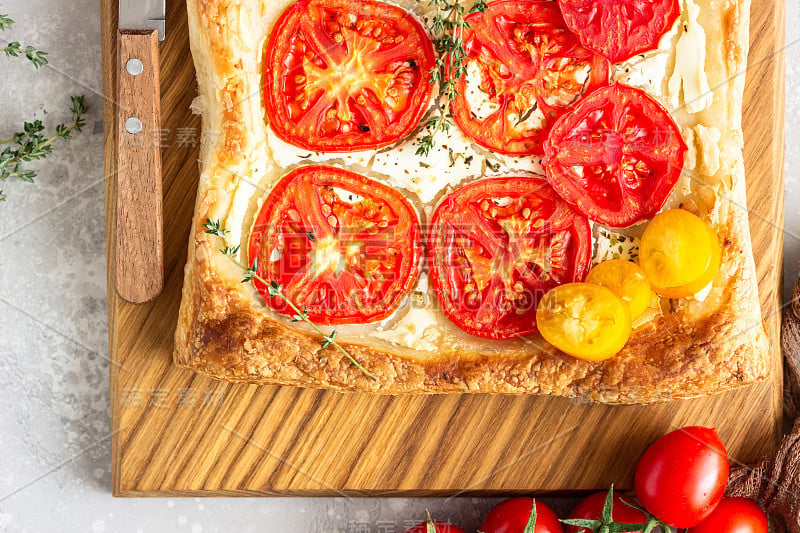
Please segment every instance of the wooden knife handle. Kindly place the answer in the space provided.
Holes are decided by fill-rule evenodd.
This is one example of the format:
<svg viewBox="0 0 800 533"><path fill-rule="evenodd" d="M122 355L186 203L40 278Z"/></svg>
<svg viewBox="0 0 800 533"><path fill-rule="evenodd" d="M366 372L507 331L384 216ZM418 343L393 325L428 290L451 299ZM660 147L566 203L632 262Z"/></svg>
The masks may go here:
<svg viewBox="0 0 800 533"><path fill-rule="evenodd" d="M131 303L144 303L158 296L163 287L162 186L159 68L157 31L137 31L121 30L118 35L117 112L117 162L114 241L115 287L120 297Z"/></svg>

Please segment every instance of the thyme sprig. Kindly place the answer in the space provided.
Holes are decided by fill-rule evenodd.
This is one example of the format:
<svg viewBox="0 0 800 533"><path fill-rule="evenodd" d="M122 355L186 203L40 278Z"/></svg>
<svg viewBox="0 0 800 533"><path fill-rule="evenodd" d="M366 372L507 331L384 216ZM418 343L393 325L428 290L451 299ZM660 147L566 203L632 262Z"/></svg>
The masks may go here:
<svg viewBox="0 0 800 533"><path fill-rule="evenodd" d="M10 30L13 26L16 23L5 14L0 14L0 31Z"/></svg>
<svg viewBox="0 0 800 533"><path fill-rule="evenodd" d="M10 57L18 57L23 54L37 69L42 66L48 64L47 53L39 50L31 46L23 46L20 42L14 41L6 43L5 47L0 47L0 52ZM14 26L15 22L5 14L0 14L0 31L10 30Z"/></svg>
<svg viewBox="0 0 800 533"><path fill-rule="evenodd" d="M25 163L44 158L53 152L53 143L58 140L66 141L70 139L74 131L80 131L85 125L84 116L88 110L85 104L83 96L72 96L70 110L72 114L71 122L56 125L54 134L48 136L45 132L46 128L43 122L37 119L31 122L25 122L21 131L13 134L10 138L0 141L0 148L9 144L0 153L0 182L13 178L32 183L37 175L34 170L24 168ZM47 53L30 46L25 46L14 40L0 47L0 52L9 57L18 57L23 55L37 68L48 64ZM0 14L0 31L6 31L14 28L15 22L5 14ZM0 189L0 202L5 201L7 196Z"/></svg>
<svg viewBox="0 0 800 533"><path fill-rule="evenodd" d="M46 128L43 122L37 119L31 122L25 122L21 131L16 133L11 137L0 141L0 145L11 145L0 151L0 181L6 181L13 178L26 182L33 182L37 175L34 170L24 168L24 163L44 158L53 152L53 143L58 140L66 141L72 138L72 132L81 131L85 124L84 116L87 111L83 96L72 96L70 110L72 114L70 122L56 125L54 134L49 136L44 133ZM5 200L5 196L0 190L0 201Z"/></svg>
<svg viewBox="0 0 800 533"><path fill-rule="evenodd" d="M213 220L209 218L203 225L206 229L206 233L217 236L223 240L223 246L219 251L225 255L238 266L244 270L242 283L258 281L267 287L269 297L277 297L284 301L294 312L292 318L293 322L306 322L315 332L321 336L320 346L324 349L332 346L345 356L352 364L373 381L378 381L372 374L336 341L337 331L333 330L327 334L309 318L308 308L301 310L292 300L283 293L283 286L273 280L266 280L258 274L258 259L254 259L253 264L249 267L236 260L236 255L240 249L239 245L232 245L227 241L228 230L222 227L219 220Z"/></svg>
<svg viewBox="0 0 800 533"><path fill-rule="evenodd" d="M458 95L457 83L460 78L466 74L466 51L464 47L463 32L471 26L465 19L466 8L457 0L430 0L429 5L436 8L430 24L437 57L435 65L430 72L430 84L438 83L440 87L439 101L434 115L430 117L427 124L428 134L421 138L416 151L416 155L427 156L435 145L435 136L441 132L449 132L453 124L450 114L451 105ZM485 12L487 5L484 0L476 0L468 13Z"/></svg>

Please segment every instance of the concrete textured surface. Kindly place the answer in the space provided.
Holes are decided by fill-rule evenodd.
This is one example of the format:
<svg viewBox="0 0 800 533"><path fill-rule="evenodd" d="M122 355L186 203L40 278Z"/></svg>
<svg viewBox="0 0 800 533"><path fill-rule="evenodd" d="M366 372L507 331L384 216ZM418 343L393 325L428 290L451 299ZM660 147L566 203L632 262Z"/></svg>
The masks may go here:
<svg viewBox="0 0 800 533"><path fill-rule="evenodd" d="M71 142L57 145L53 156L33 166L40 172L35 184L11 182L1 184L9 199L0 205L0 532L174 532L401 533L429 508L435 516L454 521L467 531L475 531L484 512L497 500L469 498L444 499L250 498L189 498L115 499L110 496L110 445L104 233L99 5L98 0L3 0L0 10L18 22L14 29L0 34L0 39L24 41L49 52L50 65L37 71L25 60L0 57L0 139L7 137L24 121L36 116L51 125L66 119L70 94L86 94L90 109L87 128ZM800 1L787 0L786 101L786 218L785 283L787 294L800 272L800 90Z"/></svg>

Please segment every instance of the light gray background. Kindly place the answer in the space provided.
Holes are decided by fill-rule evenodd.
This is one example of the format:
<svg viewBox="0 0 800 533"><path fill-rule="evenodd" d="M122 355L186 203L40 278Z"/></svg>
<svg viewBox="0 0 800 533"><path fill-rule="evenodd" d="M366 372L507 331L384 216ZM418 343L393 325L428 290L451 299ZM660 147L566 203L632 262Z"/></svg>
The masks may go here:
<svg viewBox="0 0 800 533"><path fill-rule="evenodd" d="M467 531L475 531L484 512L496 501L469 498L441 499L248 498L244 499L115 499L110 496L110 448L105 275L99 2L95 0L7 0L0 2L0 11L17 20L17 27L0 38L24 41L50 52L50 66L36 72L28 62L0 57L0 139L5 138L22 122L36 116L52 124L65 119L70 94L86 94L90 108L87 129L68 144L58 144L55 154L37 167L41 173L33 186L15 182L1 184L9 199L0 205L0 532L185 532L400 533L429 507L436 517L449 518ZM799 272L800 256L800 90L800 1L787 0L786 219L785 282L787 295Z"/></svg>

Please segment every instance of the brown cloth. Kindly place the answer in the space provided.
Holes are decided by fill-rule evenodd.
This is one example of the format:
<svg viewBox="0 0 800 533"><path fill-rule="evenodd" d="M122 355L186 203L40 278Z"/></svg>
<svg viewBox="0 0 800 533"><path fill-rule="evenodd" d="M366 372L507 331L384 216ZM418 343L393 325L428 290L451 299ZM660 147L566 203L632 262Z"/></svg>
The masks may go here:
<svg viewBox="0 0 800 533"><path fill-rule="evenodd" d="M784 359L784 414L788 420L793 420L800 416L800 278L795 285L791 300L784 310L781 337L781 346Z"/></svg>
<svg viewBox="0 0 800 533"><path fill-rule="evenodd" d="M785 437L779 449L771 456L764 457L754 468L744 467L735 468L731 472L726 495L748 497L758 502L769 516L771 533L800 533L800 420L797 420L791 434Z"/></svg>
<svg viewBox="0 0 800 533"><path fill-rule="evenodd" d="M790 434L785 437L780 447L773 455L765 457L754 467L741 467L732 469L726 494L730 496L741 496L748 497L759 502L770 518L770 533L800 533L800 417L800 335L800 279L795 285L791 303L784 309L781 337L781 345L784 358L784 414L787 420L794 420L794 426Z"/></svg>

